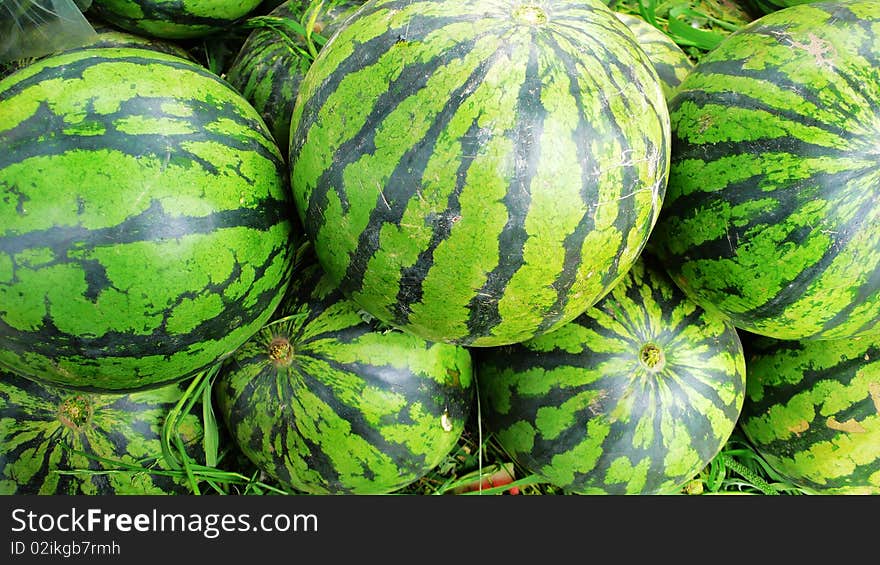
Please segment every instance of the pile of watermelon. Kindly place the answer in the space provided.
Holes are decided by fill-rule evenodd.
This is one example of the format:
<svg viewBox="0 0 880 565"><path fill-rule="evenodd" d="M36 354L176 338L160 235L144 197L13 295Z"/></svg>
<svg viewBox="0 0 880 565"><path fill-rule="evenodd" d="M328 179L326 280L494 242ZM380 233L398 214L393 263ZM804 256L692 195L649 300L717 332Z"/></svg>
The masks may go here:
<svg viewBox="0 0 880 565"><path fill-rule="evenodd" d="M85 14L96 33L19 64L0 81L0 493L65 494L210 493L219 469L283 493L376 494L403 492L448 461L470 426L493 438L516 469L569 494L680 494L740 433L774 473L811 494L880 494L880 136L880 3L870 0L751 2L752 19L701 54L684 48L657 23L598 0L425 0L190 2L94 0ZM235 46L226 61L199 57L201 46L225 37Z"/></svg>

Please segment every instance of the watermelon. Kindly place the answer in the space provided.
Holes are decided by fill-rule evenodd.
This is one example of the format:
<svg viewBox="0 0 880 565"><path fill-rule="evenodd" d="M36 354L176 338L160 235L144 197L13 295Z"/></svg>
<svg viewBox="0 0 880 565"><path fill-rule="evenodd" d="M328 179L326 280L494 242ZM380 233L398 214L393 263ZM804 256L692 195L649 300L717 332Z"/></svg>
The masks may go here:
<svg viewBox="0 0 880 565"><path fill-rule="evenodd" d="M576 319L558 329L518 344L476 350L475 359L483 423L499 444L518 464L569 494L676 494L718 454L734 430L742 409L746 385L745 358L737 330L719 313L701 308L682 293L653 258L644 254L610 293Z"/></svg>
<svg viewBox="0 0 880 565"><path fill-rule="evenodd" d="M72 51L43 59L0 80L0 367L31 379L97 392L136 390L193 376L229 354L263 326L280 302L290 276L298 228L282 156L257 111L226 83L196 63L152 50L129 48L95 48Z"/></svg>
<svg viewBox="0 0 880 565"><path fill-rule="evenodd" d="M619 12L615 12L616 16L625 24L635 36L637 41L647 54L658 74L667 100L671 99L675 90L681 82L694 67L694 63L686 52L668 35L641 17L633 14Z"/></svg>
<svg viewBox="0 0 880 565"><path fill-rule="evenodd" d="M163 458L160 438L162 427L169 413L183 396L184 388L180 382L133 393L95 393L74 391L41 383L6 372L0 372L0 494L82 495L139 494L188 494L192 492L182 475L169 473L171 468ZM197 412L182 415L177 432L193 459L205 461L201 445L203 430Z"/></svg>
<svg viewBox="0 0 880 565"><path fill-rule="evenodd" d="M880 332L880 202L875 196L880 187L878 161L880 134L880 2L851 0L805 4L769 14L727 37L716 49L706 55L681 84L670 104L673 132L672 164L661 217L651 237L651 245L684 291L704 307L720 309L739 329L778 339L843 339Z"/></svg>
<svg viewBox="0 0 880 565"><path fill-rule="evenodd" d="M289 140L290 120L299 86L311 62L305 39L297 35L293 29L280 22L255 29L248 35L226 73L225 78L235 88L259 111L286 157ZM357 7L363 4L363 0L330 2L315 15L313 32L328 38ZM303 0L287 0L271 11L267 17L289 19L298 22L310 2Z"/></svg>
<svg viewBox="0 0 880 565"><path fill-rule="evenodd" d="M255 10L260 4L262 0L169 0L92 0L88 15L94 16L124 30L140 35L165 39L188 39L199 38L214 34L228 28Z"/></svg>
<svg viewBox="0 0 880 565"><path fill-rule="evenodd" d="M739 424L745 436L772 468L795 485L816 494L880 494L880 341L877 337L848 340L782 340L759 336L746 342L748 380L745 400Z"/></svg>
<svg viewBox="0 0 880 565"><path fill-rule="evenodd" d="M508 345L557 328L590 307L618 281L638 257L655 222L665 190L669 156L668 112L662 86L651 61L627 27L599 0L566 0L537 4L508 0L369 0L324 46L302 81L292 117L289 159L296 209L324 269L343 294L381 321L432 341L476 347Z"/></svg>
<svg viewBox="0 0 880 565"><path fill-rule="evenodd" d="M217 408L236 445L258 467L289 490L314 494L385 494L415 482L439 465L458 443L475 401L471 354L463 346L429 342L411 334L382 325L340 294L317 264L310 246L306 243L289 292L276 317L224 363L214 387Z"/></svg>
<svg viewBox="0 0 880 565"><path fill-rule="evenodd" d="M145 36L120 30L100 22L94 22L95 36L77 48L112 47L128 47L149 49L177 56L186 59L194 60L190 53L177 42Z"/></svg>
<svg viewBox="0 0 880 565"><path fill-rule="evenodd" d="M817 0L746 0L744 3L746 6L754 15L759 17L791 6L813 2Z"/></svg>

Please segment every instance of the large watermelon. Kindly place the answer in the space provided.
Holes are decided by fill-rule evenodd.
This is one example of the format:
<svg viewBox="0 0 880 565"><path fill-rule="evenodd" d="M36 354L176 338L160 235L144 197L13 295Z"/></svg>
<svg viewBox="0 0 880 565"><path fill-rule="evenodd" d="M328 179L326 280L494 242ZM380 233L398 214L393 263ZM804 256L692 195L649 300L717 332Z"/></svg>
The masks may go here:
<svg viewBox="0 0 880 565"><path fill-rule="evenodd" d="M308 245L303 248L304 265L298 269L290 292L277 317L243 346L224 364L215 386L218 410L239 447L257 466L286 487L314 494L380 494L397 490L421 478L440 463L456 446L471 412L474 395L471 353L463 346L428 342L418 337L365 319L365 315L352 301L345 299L323 274Z"/></svg>
<svg viewBox="0 0 880 565"><path fill-rule="evenodd" d="M177 383L139 392L102 394L70 391L0 371L0 494L99 494L186 494L192 492L182 473L169 474L171 468L162 456L160 433L168 415L183 395L185 387ZM181 419L176 431L195 460L203 460L201 443L203 431L201 421L196 413L187 413Z"/></svg>
<svg viewBox="0 0 880 565"><path fill-rule="evenodd" d="M202 37L219 32L229 27L255 10L263 0L92 0L88 13L127 31L152 37L167 39L188 39Z"/></svg>
<svg viewBox="0 0 880 565"><path fill-rule="evenodd" d="M291 180L299 214L324 268L341 291L378 319L430 340L487 347L517 342L561 326L591 306L619 280L641 252L657 217L665 188L669 150L668 114L663 89L650 60L624 24L599 0L562 0L537 4L511 0L369 0L323 48L302 83L292 118L290 152Z"/></svg>
<svg viewBox="0 0 880 565"><path fill-rule="evenodd" d="M0 81L0 366L25 376L85 390L132 390L192 376L232 352L267 321L280 301L291 272L296 223L283 158L257 112L227 84L194 62L146 49L94 48L61 54L41 60Z"/></svg>
<svg viewBox="0 0 880 565"><path fill-rule="evenodd" d="M297 34L292 26L284 26L283 19L290 19L298 22L306 11L304 7L311 4L310 0L287 0L271 11L267 16L281 21L255 29L248 36L236 55L225 75L226 80L244 96L262 115L281 150L286 154L289 144L290 120L299 86L311 62L304 39ZM363 0L337 0L328 3L315 13L313 32L329 37L357 7L363 4Z"/></svg>
<svg viewBox="0 0 880 565"><path fill-rule="evenodd" d="M759 454L779 473L798 486L820 494L880 494L880 340L864 338L853 340L780 340L760 336L745 342L748 376L746 396L739 425Z"/></svg>
<svg viewBox="0 0 880 565"><path fill-rule="evenodd" d="M740 329L780 339L845 338L880 331L880 201L876 196L880 186L880 1L851 0L799 5L764 16L729 37L705 57L684 80L670 103L674 141L668 189L659 222L650 240L677 283L698 303L724 311Z"/></svg>
<svg viewBox="0 0 880 565"><path fill-rule="evenodd" d="M624 279L595 306L557 330L512 346L481 349L475 355L483 422L502 448L525 468L572 494L670 494L678 491L716 456L732 433L740 415L746 383L745 360L737 331L719 313L701 308L682 293L659 266L645 256L634 265Z"/></svg>

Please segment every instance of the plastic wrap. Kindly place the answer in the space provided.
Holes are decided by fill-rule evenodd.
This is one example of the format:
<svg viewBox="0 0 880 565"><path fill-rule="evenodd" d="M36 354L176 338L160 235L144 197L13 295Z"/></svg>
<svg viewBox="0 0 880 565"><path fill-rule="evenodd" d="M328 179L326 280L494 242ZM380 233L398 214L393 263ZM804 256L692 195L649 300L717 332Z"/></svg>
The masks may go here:
<svg viewBox="0 0 880 565"><path fill-rule="evenodd" d="M78 46L92 39L96 32L82 13L91 5L91 0L0 0L0 62L7 62L12 60L44 56L57 51Z"/></svg>

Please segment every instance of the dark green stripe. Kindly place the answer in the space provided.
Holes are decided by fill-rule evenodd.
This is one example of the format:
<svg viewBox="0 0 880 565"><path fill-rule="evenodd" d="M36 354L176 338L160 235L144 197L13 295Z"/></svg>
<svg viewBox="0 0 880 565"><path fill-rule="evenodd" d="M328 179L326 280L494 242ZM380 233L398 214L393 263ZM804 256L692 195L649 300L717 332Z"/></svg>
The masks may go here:
<svg viewBox="0 0 880 565"><path fill-rule="evenodd" d="M504 205L508 213L508 219L498 237L498 248L507 252L500 255L498 265L486 275L486 283L476 292L468 305L469 313L467 327L472 335L486 335L502 321L498 308L498 300L515 274L524 264L523 254L526 242L529 237L525 224L531 202L532 181L538 170L544 120L546 113L540 102L543 83L538 60L539 54L535 39L536 32L532 31L532 40L529 45L529 53L525 68L525 77L520 86L516 109L516 122L510 135L515 141L518 151L514 156L514 166L510 184L503 199Z"/></svg>
<svg viewBox="0 0 880 565"><path fill-rule="evenodd" d="M417 195L411 188L420 184L423 171L434 151L430 141L424 141L407 150L392 173L382 192L386 202L378 201L371 213L368 226L361 233L354 255L366 258L372 257L379 250L381 226L386 223L399 224L409 201ZM441 132L455 114L465 93L479 84L492 65L493 57L478 66L461 85L454 90L446 103L435 116L424 140L436 140ZM415 92L423 89L430 76L429 70L437 64L433 60L421 66L414 65L401 74L401 78L390 85L389 92ZM364 274L369 263L365 261L351 261L339 285L344 294L354 294L362 289ZM393 93L376 104L374 115L385 116L397 98ZM454 58L462 56L471 49L475 40L460 45L447 55ZM395 322L404 325L408 320L402 319ZM376 149L360 147L370 153ZM420 273L419 285L426 273ZM389 105L388 109L383 105L386 100ZM398 309L400 315L406 311ZM372 133L366 136L372 140ZM363 143L363 137L356 138ZM356 152L352 157L360 156ZM345 169L341 165L340 172Z"/></svg>
<svg viewBox="0 0 880 565"><path fill-rule="evenodd" d="M435 222L430 242L419 254L417 260L410 266L402 266L400 273L400 288L392 313L397 323L408 323L411 304L422 302L424 294L423 283L434 261L434 254L438 247L450 237L453 226L462 213L460 197L465 187L467 171L478 153L480 142L479 134L481 130L478 120L475 118L464 136L459 139L461 161L455 176L455 184L449 195L445 210L439 214Z"/></svg>
<svg viewBox="0 0 880 565"><path fill-rule="evenodd" d="M260 0L242 0L235 2L217 4L214 0L198 1L189 0L161 1L137 0L136 5L140 13L135 16L128 15L125 4L116 0L94 0L90 7L90 12L95 15L125 29L142 30L149 29L155 31L151 24L173 24L175 28L191 28L195 30L217 30L231 26L237 20L244 17L259 5Z"/></svg>

